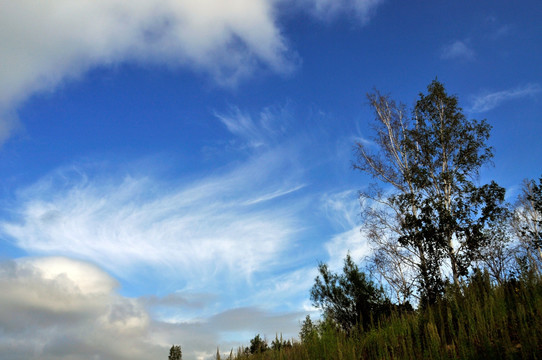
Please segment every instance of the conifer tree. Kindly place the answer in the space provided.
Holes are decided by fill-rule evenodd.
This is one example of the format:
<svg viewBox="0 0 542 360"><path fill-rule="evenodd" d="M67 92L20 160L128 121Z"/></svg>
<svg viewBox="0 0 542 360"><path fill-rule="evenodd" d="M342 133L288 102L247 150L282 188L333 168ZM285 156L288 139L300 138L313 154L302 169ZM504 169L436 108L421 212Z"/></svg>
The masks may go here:
<svg viewBox="0 0 542 360"><path fill-rule="evenodd" d="M172 345L172 346L170 349L168 360L182 360L182 355L181 346L177 345Z"/></svg>

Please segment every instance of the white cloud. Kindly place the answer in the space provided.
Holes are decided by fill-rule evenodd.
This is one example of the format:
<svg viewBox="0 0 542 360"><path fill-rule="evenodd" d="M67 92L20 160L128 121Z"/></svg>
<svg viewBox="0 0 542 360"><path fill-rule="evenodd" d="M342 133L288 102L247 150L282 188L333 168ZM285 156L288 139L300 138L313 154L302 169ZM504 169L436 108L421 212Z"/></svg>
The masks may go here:
<svg viewBox="0 0 542 360"><path fill-rule="evenodd" d="M2 81L0 85L0 136L5 139L14 126L13 119L9 114L19 104L35 92L53 90L62 80L77 78L93 67L125 62L166 64L185 67L208 74L218 83L230 85L247 76L257 67L266 67L277 73L289 73L295 66L294 55L288 50L285 40L276 23L272 0L232 0L227 2L212 0L136 0L132 1L116 0L45 0L38 3L30 0L19 0L3 3L0 15L0 77Z"/></svg>
<svg viewBox="0 0 542 360"><path fill-rule="evenodd" d="M98 359L121 360L166 359L171 344L181 344L184 359L211 359L219 345L224 352L243 344L246 344L257 332L270 338L282 331L288 337L295 336L298 331L299 313L271 313L255 308L239 308L221 312L200 320L182 323L166 323L152 319L147 309L149 299L134 299L121 296L116 291L117 282L99 268L88 263L61 257L47 258L28 258L0 263L0 285L3 289L0 294L0 357L5 360L41 360L66 359L77 360ZM186 309L186 303L174 301L168 305Z"/></svg>
<svg viewBox="0 0 542 360"><path fill-rule="evenodd" d="M323 207L327 217L344 230L349 229L359 224L359 219L360 209L359 198L356 191L350 190L329 194L325 194L322 199Z"/></svg>
<svg viewBox="0 0 542 360"><path fill-rule="evenodd" d="M13 112L23 101L36 92L53 90L63 81L80 77L91 68L129 62L180 66L210 75L218 84L231 85L251 74L255 69L263 67L280 74L290 73L297 65L296 53L289 48L284 35L277 24L280 11L291 11L296 3L291 0L232 0L228 1L208 0L78 0L42 0L37 3L31 0L3 2L0 14L0 79L0 141L5 140L17 125ZM381 0L304 0L301 6L302 10L308 9L318 16L355 11L365 22Z"/></svg>
<svg viewBox="0 0 542 360"><path fill-rule="evenodd" d="M61 358L80 359L100 358L115 359L147 359L150 355L156 358L163 355L164 349L147 341L150 320L145 310L134 300L119 296L114 291L116 282L101 270L89 264L64 258L34 258L0 263L0 284L3 290L0 294L0 326L2 333L0 341L0 354L3 359L57 359Z"/></svg>
<svg viewBox="0 0 542 360"><path fill-rule="evenodd" d="M227 2L208 0L175 1L171 0L136 1L108 0L85 0L74 2L68 0L40 1L21 0L4 4L0 17L0 43L3 49L1 57L3 82L0 88L0 102L8 102L23 98L33 91L50 88L66 77L77 76L92 66L131 60L178 64L209 72L219 81L230 81L248 71L255 61L259 61L279 72L288 71L291 65L285 57L286 45L273 17L272 4L264 0L235 0Z"/></svg>
<svg viewBox="0 0 542 360"><path fill-rule="evenodd" d="M354 261L358 263L371 254L371 248L367 240L360 231L359 227L357 227L335 235L330 241L325 244L325 247L328 252L330 259L328 263L330 268L335 271L342 269L345 257L349 253Z"/></svg>
<svg viewBox="0 0 542 360"><path fill-rule="evenodd" d="M542 87L538 84L528 84L524 86L520 86L512 89L489 93L487 93L474 97L470 111L476 113L486 112L499 106L503 103L512 100L527 97L533 97L542 91Z"/></svg>
<svg viewBox="0 0 542 360"><path fill-rule="evenodd" d="M302 0L301 3L304 6L308 6L313 15L320 19L327 20L333 19L335 17L342 14L353 14L360 19L362 24L367 23L373 15L377 7L382 4L385 0Z"/></svg>
<svg viewBox="0 0 542 360"><path fill-rule="evenodd" d="M371 251L369 243L360 230L359 218L360 208L359 200L355 191L346 191L342 192L329 194L323 197L323 208L328 218L337 225L341 231L336 234L325 244L325 248L329 256L328 264L333 271L338 271L342 268L345 257L349 252L355 262L363 260Z"/></svg>
<svg viewBox="0 0 542 360"><path fill-rule="evenodd" d="M473 60L475 57L475 53L473 49L464 41L456 40L456 41L443 47L441 54L442 59L452 59Z"/></svg>
<svg viewBox="0 0 542 360"><path fill-rule="evenodd" d="M282 261L287 261L285 252L292 243L301 226L299 203L281 199L302 187L297 181L299 171L280 150L259 155L247 163L219 174L206 177L196 182L177 184L165 184L150 178L135 177L91 179L73 172L60 171L22 191L14 210L15 220L0 224L2 232L12 238L17 246L32 254L62 255L88 259L122 277L130 277L138 266L150 266L162 275L185 280L186 286L196 288L226 280L237 282L250 281L252 274L271 269Z"/></svg>
<svg viewBox="0 0 542 360"><path fill-rule="evenodd" d="M283 107L266 107L255 117L243 111L236 107L232 107L228 113L221 113L215 112L215 116L220 120L232 134L238 137L247 145L251 148L267 148L272 145L276 145L280 140L284 140L290 129L292 115L291 115L287 105Z"/></svg>

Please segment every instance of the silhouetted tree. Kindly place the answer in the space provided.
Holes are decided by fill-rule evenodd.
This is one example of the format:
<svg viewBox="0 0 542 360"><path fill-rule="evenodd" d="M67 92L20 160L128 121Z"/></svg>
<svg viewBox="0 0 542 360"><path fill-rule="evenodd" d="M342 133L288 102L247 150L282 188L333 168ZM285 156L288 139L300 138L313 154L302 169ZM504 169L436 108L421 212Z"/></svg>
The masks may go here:
<svg viewBox="0 0 542 360"><path fill-rule="evenodd" d="M479 250L478 262L488 273L493 281L502 286L507 281L512 274L514 266L514 261L517 255L516 247L511 246L513 232L510 225L510 217L504 217L491 228L485 231L488 241L486 246Z"/></svg>
<svg viewBox="0 0 542 360"><path fill-rule="evenodd" d="M250 352L251 354L260 353L265 351L268 349L268 345L266 341L262 339L261 339L259 334L257 334L254 338L250 340Z"/></svg>
<svg viewBox="0 0 542 360"><path fill-rule="evenodd" d="M170 349L168 360L182 360L182 355L181 346L172 345L172 346Z"/></svg>

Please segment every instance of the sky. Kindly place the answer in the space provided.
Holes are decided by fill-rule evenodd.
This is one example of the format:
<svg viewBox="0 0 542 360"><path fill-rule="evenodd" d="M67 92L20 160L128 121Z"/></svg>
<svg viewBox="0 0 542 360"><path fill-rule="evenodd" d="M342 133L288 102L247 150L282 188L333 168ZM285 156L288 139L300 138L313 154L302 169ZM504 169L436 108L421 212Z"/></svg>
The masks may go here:
<svg viewBox="0 0 542 360"><path fill-rule="evenodd" d="M514 202L524 178L538 178L542 173L542 45L542 1L512 1L286 0L0 0L0 358L5 359L166 359L172 344L182 345L184 359L211 359L218 345L225 354L259 334L271 340L282 333L284 338L296 337L304 315L318 316L308 296L321 261L338 271L348 250L358 263L372 251L360 231L358 191L371 184L372 178L352 169L355 141L370 141L374 115L365 96L376 89L411 108L433 79L443 82L449 94L455 94L468 119L486 119L493 127L489 144L494 148L494 164L481 169L479 184L494 180L507 189L507 201Z"/></svg>

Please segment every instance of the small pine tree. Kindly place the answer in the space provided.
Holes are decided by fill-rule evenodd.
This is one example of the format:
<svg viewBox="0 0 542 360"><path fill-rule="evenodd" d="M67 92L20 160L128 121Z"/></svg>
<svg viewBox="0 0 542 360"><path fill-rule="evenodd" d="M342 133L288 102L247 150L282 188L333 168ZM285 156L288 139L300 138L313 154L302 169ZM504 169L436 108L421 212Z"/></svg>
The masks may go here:
<svg viewBox="0 0 542 360"><path fill-rule="evenodd" d="M302 343L306 343L309 342L316 332L316 327L313 323L310 317L310 315L306 315L306 317L302 324L301 329L299 333L299 336Z"/></svg>
<svg viewBox="0 0 542 360"><path fill-rule="evenodd" d="M182 360L182 355L181 346L176 345L172 345L172 346L170 349L168 360Z"/></svg>
<svg viewBox="0 0 542 360"><path fill-rule="evenodd" d="M258 334L251 340L250 341L250 348L249 350L250 354L253 354L265 352L268 348L267 342L263 339L261 338L259 334Z"/></svg>

